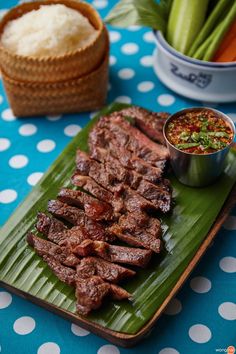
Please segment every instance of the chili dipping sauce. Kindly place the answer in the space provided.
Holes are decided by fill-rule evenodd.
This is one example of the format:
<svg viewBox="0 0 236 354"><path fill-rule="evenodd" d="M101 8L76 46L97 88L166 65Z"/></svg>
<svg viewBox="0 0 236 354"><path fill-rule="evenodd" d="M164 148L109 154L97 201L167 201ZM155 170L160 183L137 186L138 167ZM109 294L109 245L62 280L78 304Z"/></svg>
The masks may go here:
<svg viewBox="0 0 236 354"><path fill-rule="evenodd" d="M172 119L167 126L166 131L166 136L170 143L179 149L185 152L197 154L207 154L215 152L222 149L232 142L234 136L232 129L227 121L220 117L213 111L205 109L201 111L192 111L184 113L181 115Z"/></svg>

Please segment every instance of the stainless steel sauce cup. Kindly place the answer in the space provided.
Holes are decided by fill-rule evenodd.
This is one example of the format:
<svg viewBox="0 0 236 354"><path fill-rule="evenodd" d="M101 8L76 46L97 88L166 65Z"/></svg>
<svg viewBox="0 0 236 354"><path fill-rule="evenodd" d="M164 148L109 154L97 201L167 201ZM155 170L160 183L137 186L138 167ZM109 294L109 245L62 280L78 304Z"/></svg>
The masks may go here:
<svg viewBox="0 0 236 354"><path fill-rule="evenodd" d="M233 142L235 135L235 127L233 122L228 116L221 112L217 110L211 108L203 107L198 107L196 108L191 108L182 110L170 116L167 120L163 129L163 131L167 146L169 150L170 155L170 159L171 165L176 176L180 182L186 185L194 187L201 187L206 186L212 183L219 177L223 170L226 156ZM223 149L217 151L213 153L203 154L197 154L185 152L180 150L170 143L166 135L166 131L169 123L175 118L189 112L194 112L205 111L203 110L211 111L218 117L224 119L230 126L233 132L233 137L232 142Z"/></svg>

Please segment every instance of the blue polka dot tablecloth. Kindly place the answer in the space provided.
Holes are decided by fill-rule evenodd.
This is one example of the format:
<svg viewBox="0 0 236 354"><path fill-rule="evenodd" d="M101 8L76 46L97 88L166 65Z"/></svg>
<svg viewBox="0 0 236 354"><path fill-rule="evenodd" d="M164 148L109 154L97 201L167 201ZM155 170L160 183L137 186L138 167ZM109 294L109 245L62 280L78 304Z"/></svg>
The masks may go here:
<svg viewBox="0 0 236 354"><path fill-rule="evenodd" d="M226 352L226 348L231 345L236 346L236 210L235 208L216 238L213 244L183 288L173 300L157 323L149 336L142 342L132 349L119 348L67 321L0 288L0 353L5 354L142 354L205 354ZM0 224L2 225L25 197L72 138L93 116L95 112L38 118L16 119L8 105L5 93L0 81ZM110 66L110 78L108 102L118 101L137 104L155 110L174 112L186 107L203 105L203 103L189 100L181 97L164 87L156 77L152 68L152 56L155 46L151 30L132 27L126 31L115 28L109 28L111 45ZM116 1L96 0L91 2L104 18ZM228 114L236 121L236 104L217 105L217 108ZM0 1L0 15L18 2L14 0Z"/></svg>

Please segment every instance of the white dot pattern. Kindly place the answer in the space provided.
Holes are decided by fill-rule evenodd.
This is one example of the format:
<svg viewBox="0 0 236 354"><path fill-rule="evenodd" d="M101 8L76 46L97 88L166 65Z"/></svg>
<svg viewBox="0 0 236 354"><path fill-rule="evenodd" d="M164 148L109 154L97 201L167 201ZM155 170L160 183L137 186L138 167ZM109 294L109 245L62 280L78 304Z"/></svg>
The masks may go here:
<svg viewBox="0 0 236 354"><path fill-rule="evenodd" d="M61 352L59 345L53 342L48 342L43 344L39 347L39 348L37 352L37 354L60 354Z"/></svg>
<svg viewBox="0 0 236 354"><path fill-rule="evenodd" d="M226 320L232 321L236 320L236 304L232 302L224 302L219 306L218 311L221 317L225 319Z"/></svg>
<svg viewBox="0 0 236 354"><path fill-rule="evenodd" d="M206 326L202 324L198 324L191 326L189 330L189 336L191 339L193 341L197 343L205 343L209 341L211 339L212 335L210 329Z"/></svg>
<svg viewBox="0 0 236 354"><path fill-rule="evenodd" d="M3 309L7 308L12 302L12 298L11 294L5 291L0 291L0 310Z"/></svg>
<svg viewBox="0 0 236 354"><path fill-rule="evenodd" d="M207 293L211 288L211 281L208 279L204 277L199 277L201 276L197 277L196 277L191 280L190 285L193 291L195 291L197 293Z"/></svg>
<svg viewBox="0 0 236 354"><path fill-rule="evenodd" d="M25 167L28 163L28 159L27 156L23 155L16 155L12 157L9 161L10 168L11 167L17 169Z"/></svg>
<svg viewBox="0 0 236 354"><path fill-rule="evenodd" d="M54 141L49 139L47 139L40 141L37 145L37 149L39 152L46 153L50 152L54 149L56 145Z"/></svg>
<svg viewBox="0 0 236 354"><path fill-rule="evenodd" d="M7 150L10 146L11 144L10 140L6 138L0 138L0 152L3 151Z"/></svg>
<svg viewBox="0 0 236 354"><path fill-rule="evenodd" d="M19 318L14 322L13 328L16 333L20 335L26 335L30 333L34 330L36 325L35 321L32 317L26 316Z"/></svg>
<svg viewBox="0 0 236 354"><path fill-rule="evenodd" d="M89 335L90 332L74 324L71 325L71 330L73 334L77 336L82 337Z"/></svg>

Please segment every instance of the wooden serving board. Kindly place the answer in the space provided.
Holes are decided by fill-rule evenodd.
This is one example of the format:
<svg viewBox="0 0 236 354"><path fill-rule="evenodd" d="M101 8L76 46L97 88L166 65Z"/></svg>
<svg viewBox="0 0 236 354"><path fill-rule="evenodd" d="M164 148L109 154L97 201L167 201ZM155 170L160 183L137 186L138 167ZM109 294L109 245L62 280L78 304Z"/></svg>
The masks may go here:
<svg viewBox="0 0 236 354"><path fill-rule="evenodd" d="M196 189L181 185L174 176L170 176L174 191L175 206L172 214L161 218L164 226L164 239L167 251L159 256L155 255L149 267L144 270L138 270L135 278L122 286L133 294L134 299L133 303L108 300L100 310L95 311L86 318L77 315L75 309L75 302L74 289L62 283L56 278L48 267L33 251L26 243L25 236L32 228L36 220L37 211L45 210L48 199L54 199L60 187L70 185L69 179L75 167L74 159L76 148L87 149L87 140L88 134L94 122L92 122L83 131L79 133L62 153L43 178L4 226L0 232L0 285L13 292L45 308L66 318L96 334L100 335L115 344L127 347L134 345L146 336L171 300L184 283L209 246L228 215L236 200L236 152L235 145L230 151L224 174L215 184L209 187ZM104 114L123 108L122 104L114 104L103 111Z"/></svg>

